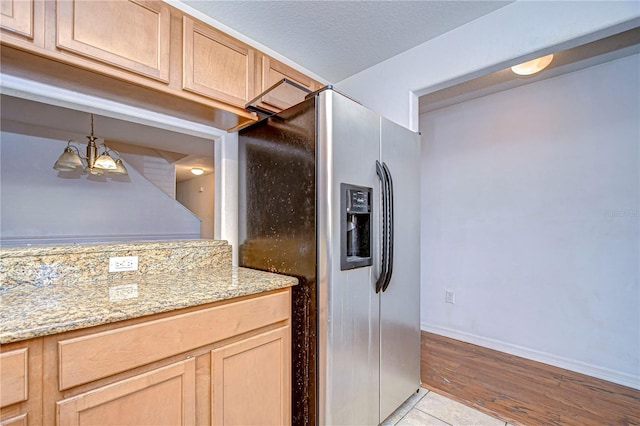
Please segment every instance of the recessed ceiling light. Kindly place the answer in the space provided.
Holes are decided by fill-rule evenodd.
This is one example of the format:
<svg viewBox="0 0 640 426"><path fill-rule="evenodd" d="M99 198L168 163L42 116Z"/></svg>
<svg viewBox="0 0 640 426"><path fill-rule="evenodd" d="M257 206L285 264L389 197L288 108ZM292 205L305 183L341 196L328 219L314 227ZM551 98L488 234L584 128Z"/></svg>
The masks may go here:
<svg viewBox="0 0 640 426"><path fill-rule="evenodd" d="M553 54L551 54L546 56L539 58L517 65L511 67L513 72L519 75L531 75L536 73L542 70L548 66L551 62L553 58Z"/></svg>
<svg viewBox="0 0 640 426"><path fill-rule="evenodd" d="M202 168L191 168L191 173L193 173L195 175L201 175L205 172L204 171Z"/></svg>

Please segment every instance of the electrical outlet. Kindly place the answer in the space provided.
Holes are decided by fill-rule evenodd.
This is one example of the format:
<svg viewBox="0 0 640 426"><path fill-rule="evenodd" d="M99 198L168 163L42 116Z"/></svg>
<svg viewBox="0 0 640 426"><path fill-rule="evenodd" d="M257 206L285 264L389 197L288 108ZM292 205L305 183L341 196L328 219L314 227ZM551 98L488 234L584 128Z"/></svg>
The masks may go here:
<svg viewBox="0 0 640 426"><path fill-rule="evenodd" d="M451 290L446 290L445 297L446 304L447 303L454 304L455 302L455 292Z"/></svg>
<svg viewBox="0 0 640 426"><path fill-rule="evenodd" d="M113 272L138 271L138 256L126 256L122 257L109 257L109 272Z"/></svg>

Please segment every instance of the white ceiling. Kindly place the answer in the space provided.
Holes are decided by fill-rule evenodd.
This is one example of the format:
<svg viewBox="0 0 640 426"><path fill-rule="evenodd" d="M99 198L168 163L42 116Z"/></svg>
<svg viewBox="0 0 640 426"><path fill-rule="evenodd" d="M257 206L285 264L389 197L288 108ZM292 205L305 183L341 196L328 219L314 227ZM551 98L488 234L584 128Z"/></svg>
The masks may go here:
<svg viewBox="0 0 640 426"><path fill-rule="evenodd" d="M181 2L280 54L333 84L398 54L513 2L511 1L438 1L434 0L420 1L235 1L182 0Z"/></svg>

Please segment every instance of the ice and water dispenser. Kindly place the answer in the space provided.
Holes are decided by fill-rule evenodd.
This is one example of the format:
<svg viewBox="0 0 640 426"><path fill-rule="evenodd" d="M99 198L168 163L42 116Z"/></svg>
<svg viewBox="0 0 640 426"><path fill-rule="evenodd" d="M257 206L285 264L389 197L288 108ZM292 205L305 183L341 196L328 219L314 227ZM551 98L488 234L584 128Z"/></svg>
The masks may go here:
<svg viewBox="0 0 640 426"><path fill-rule="evenodd" d="M340 189L341 197L341 270L345 270L372 265L372 236L371 232L372 220L372 188L363 187L349 184L341 183Z"/></svg>

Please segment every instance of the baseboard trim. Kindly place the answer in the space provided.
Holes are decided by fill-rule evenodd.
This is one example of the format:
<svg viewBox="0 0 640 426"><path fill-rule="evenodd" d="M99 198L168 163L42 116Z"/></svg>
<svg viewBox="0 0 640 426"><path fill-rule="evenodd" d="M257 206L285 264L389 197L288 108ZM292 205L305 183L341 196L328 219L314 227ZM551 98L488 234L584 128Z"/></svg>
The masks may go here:
<svg viewBox="0 0 640 426"><path fill-rule="evenodd" d="M421 330L446 337L473 344L494 350L517 356L534 361L539 362L590 376L628 387L633 389L640 390L640 377L578 361L569 359L552 354L513 344L502 341L455 330L446 327L430 325L425 323L421 323Z"/></svg>

